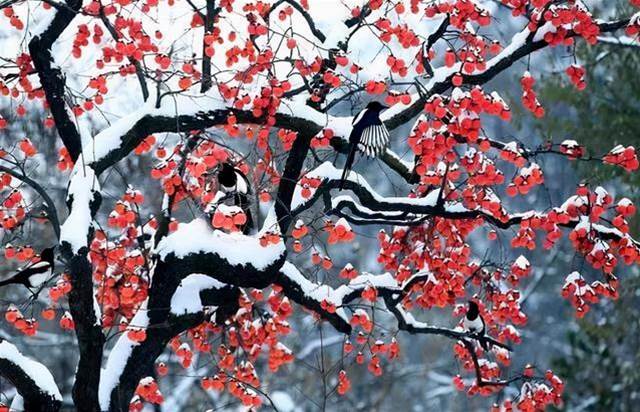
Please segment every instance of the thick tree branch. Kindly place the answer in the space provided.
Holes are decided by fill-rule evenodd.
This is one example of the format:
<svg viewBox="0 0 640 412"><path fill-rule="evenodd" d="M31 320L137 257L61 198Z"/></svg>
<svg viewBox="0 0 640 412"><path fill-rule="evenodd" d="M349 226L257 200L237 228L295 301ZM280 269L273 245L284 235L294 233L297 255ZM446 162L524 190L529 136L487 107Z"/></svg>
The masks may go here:
<svg viewBox="0 0 640 412"><path fill-rule="evenodd" d="M211 66L211 57L207 54L206 50L208 46L203 39L202 54L202 73L201 94L206 92L212 87ZM206 0L206 13L204 17L204 29L205 35L212 33L215 21L222 9L215 6L215 0Z"/></svg>
<svg viewBox="0 0 640 412"><path fill-rule="evenodd" d="M0 375L11 382L18 392L24 399L24 406L27 411L42 412L54 412L59 410L62 404L62 397L49 370L43 365L25 356L12 344L5 340L0 339Z"/></svg>
<svg viewBox="0 0 640 412"><path fill-rule="evenodd" d="M164 350L170 340L181 333L202 323L207 319L204 312L192 313L178 316L171 313L171 298L180 284L182 278L173 276L173 265L159 262L154 273L154 281L149 291L148 308L148 324L146 328L147 337L144 342L137 344L130 341L126 335L121 336L108 360L105 374L118 375L110 377L109 382L103 382L104 387L100 387L101 397L101 404L103 408L108 402L108 410L116 412L129 410L129 403L141 378L154 375L154 364L157 358ZM211 289L200 291L200 298L203 305L216 307L215 320L217 324L222 325L226 319L236 313L239 307L238 302L241 290L230 286L220 289ZM124 366L120 369L120 356L126 356ZM131 324L135 325L135 317ZM108 401L102 397L108 397Z"/></svg>
<svg viewBox="0 0 640 412"><path fill-rule="evenodd" d="M80 357L73 389L74 404L83 406L88 411L99 411L97 392L100 376L99 372L102 358L102 347L104 340L99 322L93 309L94 298L93 293L92 268L87 258L88 250L74 251L69 242L65 243L64 225L61 231L61 251L68 263L67 268L71 278L72 288L69 297L70 310L76 324L75 330L80 350ZM54 65L51 50L52 45L69 25L82 5L81 0L67 0L68 8L57 8L53 20L43 32L33 37L29 44L30 53L37 71L59 134L73 161L78 159L82 151L80 135L68 112L64 99L65 79L60 69Z"/></svg>
<svg viewBox="0 0 640 412"><path fill-rule="evenodd" d="M77 160L81 151L81 137L67 109L65 101L65 79L59 67L54 65L51 50L52 45L69 25L82 6L82 0L67 0L66 3L70 8L57 8L55 16L47 28L41 33L33 37L29 43L29 51L42 86L45 92L46 98L59 135L68 151L70 156L73 161Z"/></svg>

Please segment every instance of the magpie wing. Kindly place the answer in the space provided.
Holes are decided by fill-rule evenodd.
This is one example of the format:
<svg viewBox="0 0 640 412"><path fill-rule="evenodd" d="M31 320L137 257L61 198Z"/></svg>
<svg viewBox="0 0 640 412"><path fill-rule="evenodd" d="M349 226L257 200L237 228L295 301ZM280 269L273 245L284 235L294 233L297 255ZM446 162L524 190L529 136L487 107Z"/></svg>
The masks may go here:
<svg viewBox="0 0 640 412"><path fill-rule="evenodd" d="M250 192L250 185L247 177L243 173L236 169L236 192L244 194L249 194Z"/></svg>
<svg viewBox="0 0 640 412"><path fill-rule="evenodd" d="M354 125L362 120L363 116L367 110L366 108L362 110L353 118L352 125Z"/></svg>
<svg viewBox="0 0 640 412"><path fill-rule="evenodd" d="M368 156L373 157L382 154L385 150L389 141L389 132L381 121L379 121L365 128L362 133L358 146L359 150Z"/></svg>
<svg viewBox="0 0 640 412"><path fill-rule="evenodd" d="M22 273L24 272L31 274L44 272L50 269L51 268L51 264L46 261L42 260L37 262L28 264L29 265L24 266L18 270L18 273Z"/></svg>

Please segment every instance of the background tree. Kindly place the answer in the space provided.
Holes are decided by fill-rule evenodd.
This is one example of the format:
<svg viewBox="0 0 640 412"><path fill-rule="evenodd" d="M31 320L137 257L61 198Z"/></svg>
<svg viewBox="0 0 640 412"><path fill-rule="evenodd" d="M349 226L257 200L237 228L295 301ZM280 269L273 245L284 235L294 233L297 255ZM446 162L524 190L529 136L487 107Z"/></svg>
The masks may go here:
<svg viewBox="0 0 640 412"><path fill-rule="evenodd" d="M531 274L531 262L502 246L552 249L565 233L585 267L564 277L563 294L582 317L599 298L617 298L619 282L613 270L639 261L640 246L628 233L627 218L636 212L632 203L594 185L580 186L570 198L538 200L545 177L538 161L547 155L586 160L583 147L566 140L538 147L494 136L482 127L491 118L509 122L512 110L497 92L501 82L491 80L538 50L583 41L596 43L600 34L625 32L634 37L640 28L640 13L608 13L598 20L581 1L430 1L311 4L307 1L247 2L84 2L78 1L30 3L10 0L0 3L10 28L3 29L1 92L5 96L2 224L7 261L25 263L37 260L35 252L55 240L64 269L37 298L9 293L5 317L10 331L0 345L0 374L14 386L13 409L58 410L65 401L82 410L142 410L144 403L164 406L169 410L231 403L292 409L271 387L271 377L296 359L288 340L314 324L321 341L301 348L297 356L319 350L320 396L307 401L322 410L332 405L377 408L384 400L378 395L393 391L393 379L363 391L357 384L365 372L377 377L395 368L404 334L438 336L437 347L458 358L460 371L452 385L468 394L491 396L499 409L533 410L560 403L564 384L553 372L532 366L510 368L512 345L522 340L518 328L527 323L519 288ZM373 98L393 106L381 118L392 133L393 146L372 162L359 161L340 192L340 156L345 154L353 115ZM219 202L216 173L223 162L231 161L251 178L256 227L247 235L241 234L244 210ZM62 340L48 321L75 335L75 344L56 349L48 367L22 354L31 338L58 346ZM594 161L631 172L639 167L632 145L604 149ZM489 334L479 337L458 327L468 299L478 300ZM523 105L538 117L545 113L535 93L533 74L522 75ZM72 377L56 381L56 361L65 349L78 353ZM583 67L566 61L571 82L581 90L585 74ZM40 129L54 127L59 139L57 172L50 157L54 137ZM48 189L59 187L63 178L66 208ZM532 203L511 202L532 192ZM41 117L33 129L26 116ZM326 329L332 330L331 343L324 341Z"/></svg>
<svg viewBox="0 0 640 412"><path fill-rule="evenodd" d="M640 134L637 119L640 113L637 97L640 93L640 83L635 69L640 63L640 49L632 38L624 36L603 36L595 47L590 47L580 44L577 48L577 58L587 70L586 81L589 86L590 93L575 93L573 86L552 74L544 80L541 96L542 101L553 102L552 111L564 114L536 124L541 136L575 138L595 151L611 144L633 144ZM640 376L631 365L637 363L639 355L637 337L638 300L637 293L639 279L637 270L627 270L625 276L628 280L620 292L620 299L613 304L609 303L602 305L594 315L578 321L576 327L572 327L568 333L569 348L567 354L554 360L555 370L566 379L567 387L565 400L570 406L584 410L614 410L629 411L635 408ZM633 200L637 202L639 182L637 174L628 174L592 163L576 163L581 178L591 183L606 184ZM574 365L597 364L599 368L586 372ZM638 233L638 219L630 219L631 233ZM618 12L629 11L628 5L623 2L618 4ZM615 87L616 84L625 84L624 88Z"/></svg>

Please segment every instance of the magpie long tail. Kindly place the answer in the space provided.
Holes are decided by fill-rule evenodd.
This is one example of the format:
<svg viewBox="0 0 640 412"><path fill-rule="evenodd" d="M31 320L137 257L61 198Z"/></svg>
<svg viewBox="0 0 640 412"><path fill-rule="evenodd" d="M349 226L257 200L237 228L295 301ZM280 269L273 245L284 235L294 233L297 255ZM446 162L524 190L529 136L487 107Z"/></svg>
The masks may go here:
<svg viewBox="0 0 640 412"><path fill-rule="evenodd" d="M347 177L351 170L355 156L356 152L356 145L352 145L352 147L351 147L344 166L339 188L339 190L343 190L345 181L347 180Z"/></svg>

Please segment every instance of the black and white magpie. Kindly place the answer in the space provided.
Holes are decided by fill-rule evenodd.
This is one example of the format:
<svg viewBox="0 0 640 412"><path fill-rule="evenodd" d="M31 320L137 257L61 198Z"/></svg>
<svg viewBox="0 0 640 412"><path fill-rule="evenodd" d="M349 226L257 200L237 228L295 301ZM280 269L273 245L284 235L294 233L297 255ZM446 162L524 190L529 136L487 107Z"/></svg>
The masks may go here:
<svg viewBox="0 0 640 412"><path fill-rule="evenodd" d="M6 280L0 281L0 287L11 284L21 284L31 290L38 289L47 281L50 279L55 268L53 248L46 248L41 252L39 261L35 263L30 264L19 271L14 275Z"/></svg>
<svg viewBox="0 0 640 412"><path fill-rule="evenodd" d="M389 142L389 133L380 118L380 112L388 108L388 107L376 101L372 101L359 113L354 117L352 130L349 137L349 150L346 162L343 171L340 184L340 190L342 190L346 179L352 167L355 157L356 151L359 150L366 155L372 157L382 154Z"/></svg>
<svg viewBox="0 0 640 412"><path fill-rule="evenodd" d="M463 329L468 332L472 333L481 337L485 337L485 324L484 320L480 314L478 304L474 301L468 301L468 309L466 314L463 320ZM478 340L485 351L489 350L488 344L485 339L478 339Z"/></svg>
<svg viewBox="0 0 640 412"><path fill-rule="evenodd" d="M245 174L238 168L228 162L222 163L222 165L217 177L219 185L219 189L225 193L237 194L241 194L245 195L249 194L249 183Z"/></svg>
<svg viewBox="0 0 640 412"><path fill-rule="evenodd" d="M249 201L249 197L251 193L249 181L246 175L238 168L229 162L226 162L222 164L217 176L218 184L218 189L226 195L225 198L232 198L234 206L239 206L243 211L247 217L247 221L245 225L245 230L249 230L252 226L252 221Z"/></svg>

